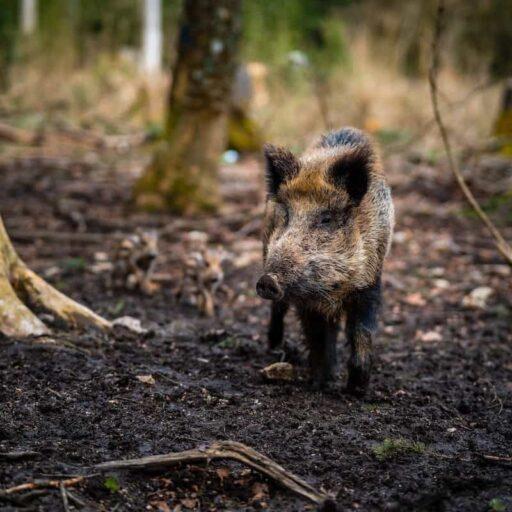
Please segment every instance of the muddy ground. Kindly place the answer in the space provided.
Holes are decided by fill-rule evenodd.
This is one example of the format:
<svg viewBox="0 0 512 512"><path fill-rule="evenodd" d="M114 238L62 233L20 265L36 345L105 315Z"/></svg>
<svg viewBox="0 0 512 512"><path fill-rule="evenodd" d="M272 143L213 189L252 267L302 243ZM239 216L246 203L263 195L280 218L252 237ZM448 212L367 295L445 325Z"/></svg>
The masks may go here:
<svg viewBox="0 0 512 512"><path fill-rule="evenodd" d="M512 464L506 460L489 462L482 455L512 456L512 274L500 260L477 221L465 214L462 199L442 164L437 167L396 157L388 162L397 210L396 236L384 279L385 302L376 347L377 361L370 391L364 399L355 399L344 392L346 370L342 363L339 382L324 393L310 390L305 378L305 355L296 320L290 316L285 350L269 353L264 342L268 308L253 292L259 266L258 233L262 194L259 166L252 159L223 170L224 209L219 216L185 221L169 215L134 214L129 208L130 188L143 160L133 157L72 155L64 159L22 158L3 165L0 174L0 209L18 250L28 263L57 287L109 318L127 315L139 318L150 333L136 336L120 332L113 336L92 333L78 334L56 331L55 344L21 340L1 340L0 377L0 487L5 488L43 477L82 474L94 463L188 449L218 439L242 441L267 455L318 488L333 494L341 510L487 511L512 510ZM152 473L120 473L95 477L73 488L69 510L309 510L313 506L239 464L219 462L208 465L194 464ZM222 301L216 319L202 319L193 307L178 304L168 284L153 296L109 289L107 275L94 271L95 252L110 252L119 233L131 233L138 225L161 230L161 256L157 270L175 277L182 233L200 228L234 255L226 267L227 283L234 291L234 301ZM0 510L64 510L59 490L0 497ZM258 372L267 364L286 359L299 368L299 379L290 383L265 383ZM463 301L473 289L484 286L493 292L481 308ZM2 459L2 452L35 451L29 458L15 461ZM347 352L340 338L340 361L346 361ZM143 383L137 377L150 375L155 382Z"/></svg>

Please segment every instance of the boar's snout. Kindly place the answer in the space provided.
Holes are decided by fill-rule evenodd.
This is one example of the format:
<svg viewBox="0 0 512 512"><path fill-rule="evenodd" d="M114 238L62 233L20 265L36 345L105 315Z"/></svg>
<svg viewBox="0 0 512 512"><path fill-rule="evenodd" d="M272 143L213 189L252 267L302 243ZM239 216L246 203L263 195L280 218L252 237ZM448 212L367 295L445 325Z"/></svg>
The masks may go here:
<svg viewBox="0 0 512 512"><path fill-rule="evenodd" d="M265 274L261 276L256 285L256 289L259 296L263 298L276 301L282 299L284 295L284 292L275 275L271 274Z"/></svg>

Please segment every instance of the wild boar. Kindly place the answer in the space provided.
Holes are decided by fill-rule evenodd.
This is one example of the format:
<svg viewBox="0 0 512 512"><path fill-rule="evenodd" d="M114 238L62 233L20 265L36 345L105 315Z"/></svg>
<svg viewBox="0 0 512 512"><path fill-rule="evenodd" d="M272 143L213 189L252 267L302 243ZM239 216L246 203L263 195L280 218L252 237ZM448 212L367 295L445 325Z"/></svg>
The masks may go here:
<svg viewBox="0 0 512 512"><path fill-rule="evenodd" d="M272 301L268 339L271 349L282 343L285 315L291 305L296 308L309 349L309 362L313 384L319 388L336 378L336 343L340 320L345 317L345 330L351 353L348 363L348 391L361 395L368 387L372 366L372 346L381 298L381 275L384 259L389 249L394 222L394 209L389 186L386 181L376 146L364 132L354 128L345 128L326 134L299 158L286 149L270 145L264 147L268 192L263 233L264 273L257 282L257 294Z"/></svg>

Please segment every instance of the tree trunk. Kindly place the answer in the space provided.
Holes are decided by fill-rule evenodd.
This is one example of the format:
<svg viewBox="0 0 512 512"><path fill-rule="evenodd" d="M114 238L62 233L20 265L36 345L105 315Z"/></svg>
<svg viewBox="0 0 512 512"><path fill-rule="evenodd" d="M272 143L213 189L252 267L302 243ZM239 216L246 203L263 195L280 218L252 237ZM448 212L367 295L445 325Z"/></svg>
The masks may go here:
<svg viewBox="0 0 512 512"><path fill-rule="evenodd" d="M199 210L214 209L218 204L217 171L218 162L226 143L226 123L235 68L240 28L241 0L186 0L170 97L165 141L157 150L151 164L134 188L137 205L146 209L165 209L189 213Z"/></svg>
<svg viewBox="0 0 512 512"><path fill-rule="evenodd" d="M162 51L162 0L144 0L143 15L143 37L142 60L142 69L144 73L150 77L161 72Z"/></svg>
<svg viewBox="0 0 512 512"><path fill-rule="evenodd" d="M49 333L49 329L45 325L29 308L25 303L39 310L43 310L50 313L63 322L72 326L92 326L102 329L110 329L111 323L67 297L51 286L29 269L19 257L13 247L0 216L0 333L8 337L17 337L36 336Z"/></svg>
<svg viewBox="0 0 512 512"><path fill-rule="evenodd" d="M502 150L505 154L512 155L512 78L509 78L504 85L501 102L500 111L495 124L494 134L502 140Z"/></svg>
<svg viewBox="0 0 512 512"><path fill-rule="evenodd" d="M21 17L20 15L22 33L26 35L31 35L35 30L37 23L37 0L22 0L21 5Z"/></svg>

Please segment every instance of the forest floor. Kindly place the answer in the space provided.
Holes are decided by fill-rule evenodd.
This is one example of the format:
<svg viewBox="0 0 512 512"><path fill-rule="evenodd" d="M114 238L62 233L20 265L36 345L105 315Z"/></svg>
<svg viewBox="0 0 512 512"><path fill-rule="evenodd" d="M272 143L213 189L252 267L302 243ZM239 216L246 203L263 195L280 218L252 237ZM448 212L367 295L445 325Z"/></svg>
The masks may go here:
<svg viewBox="0 0 512 512"><path fill-rule="evenodd" d="M130 208L130 191L144 157L81 153L65 156L23 156L2 164L0 171L0 211L17 249L28 264L58 288L110 319L129 314L151 331L144 335L55 332L53 344L34 340L0 340L0 488L6 488L42 477L82 474L93 463L190 449L214 440L236 440L253 447L322 490L333 494L341 510L488 511L512 510L512 275L475 219L465 213L465 206L445 167L394 157L387 162L397 210L396 234L383 279L385 300L376 347L376 366L368 395L360 400L344 393L346 348L340 338L340 379L327 392L312 391L305 380L305 355L296 319L289 316L285 350L268 353L265 340L268 306L253 291L260 267L259 231L263 197L260 163L249 159L221 170L225 205L219 215L187 220L170 215L133 213ZM276 510L310 510L314 507L257 473L237 463L217 462L206 465L199 463L151 473L123 472L91 478L70 490L88 510ZM192 306L179 305L168 284L152 296L109 289L107 276L95 268L95 253L111 251L120 233L132 233L138 226L156 228L160 233L160 257L157 270L175 277L182 235L193 228L208 232L212 243L221 245L233 255L226 269L226 281L234 293L232 301L221 301L215 319L202 318ZM59 489L0 497L0 510L64 510ZM288 360L299 368L299 378L292 382L267 383L259 371L274 361ZM1 454L19 451L35 452L25 460L5 460ZM488 461L483 455L496 455L504 460ZM72 500L68 510L81 508Z"/></svg>

